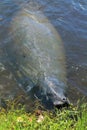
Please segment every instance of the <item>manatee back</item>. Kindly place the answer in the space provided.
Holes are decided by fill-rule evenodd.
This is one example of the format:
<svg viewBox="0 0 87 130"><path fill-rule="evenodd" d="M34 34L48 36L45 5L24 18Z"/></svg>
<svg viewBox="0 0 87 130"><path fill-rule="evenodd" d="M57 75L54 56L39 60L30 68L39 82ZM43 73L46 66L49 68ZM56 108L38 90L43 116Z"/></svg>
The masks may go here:
<svg viewBox="0 0 87 130"><path fill-rule="evenodd" d="M62 42L58 34L52 25L44 15L37 11L38 12L34 12L24 9L16 15L13 19L11 26L10 35L9 33L10 40L9 44L7 46L7 52L10 57L12 65L15 69L15 72L16 76L21 78L24 76L28 77L36 84L41 75L48 76L54 75L55 76L61 81L64 82L66 82L66 78L65 61L64 50Z"/></svg>

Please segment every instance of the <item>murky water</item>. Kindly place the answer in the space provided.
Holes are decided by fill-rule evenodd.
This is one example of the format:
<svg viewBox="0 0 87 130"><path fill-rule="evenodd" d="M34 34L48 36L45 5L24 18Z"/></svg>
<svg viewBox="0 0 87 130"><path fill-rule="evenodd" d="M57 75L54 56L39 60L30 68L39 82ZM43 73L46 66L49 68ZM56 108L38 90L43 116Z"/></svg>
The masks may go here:
<svg viewBox="0 0 87 130"><path fill-rule="evenodd" d="M67 74L68 83L69 89L68 96L71 100L75 102L80 98L84 96L87 96L87 1L85 0L49 0L23 0L2 0L4 1L0 1L0 96L4 95L6 98L6 96L10 98L14 96L16 92L19 94L23 93L23 90L20 90L20 88L16 81L15 77L12 72L9 66L8 65L9 61L7 57L7 55L5 51L5 46L8 42L9 40L8 35L10 27L10 23L12 19L17 13L17 12L23 8L27 8L29 4L33 5L33 1L38 3L34 6L38 6L35 8L38 8L47 16L49 20L53 25L56 29L62 40L64 44L66 54Z"/></svg>

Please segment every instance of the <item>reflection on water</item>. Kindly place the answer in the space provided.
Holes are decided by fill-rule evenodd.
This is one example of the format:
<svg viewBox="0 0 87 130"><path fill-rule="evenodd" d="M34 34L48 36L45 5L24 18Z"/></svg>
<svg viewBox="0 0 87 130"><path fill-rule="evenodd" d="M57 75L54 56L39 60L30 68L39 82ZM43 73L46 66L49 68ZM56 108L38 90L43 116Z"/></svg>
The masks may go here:
<svg viewBox="0 0 87 130"><path fill-rule="evenodd" d="M85 0L81 1L83 0L76 1L78 0L49 0L36 0L37 4L37 8L43 12L48 18L57 30L61 37L64 44L66 53L67 69L67 74L69 89L69 97L74 101L80 97L81 96L87 96L87 1ZM10 27L10 23L12 19L17 12L18 11L22 8L25 7L26 9L31 2L32 5L34 0L18 0L20 1L14 0L2 0L4 1L0 2L0 92L1 90L0 97L5 91L7 94L8 95L9 94L7 90L8 89L13 94L18 91L18 86L15 79L14 75L10 72L10 67L8 70L8 66L5 65L9 62L7 56L4 50L5 50L5 45L8 41L8 31ZM2 86L4 86L4 90L2 90ZM14 90L12 89L13 87L14 89Z"/></svg>

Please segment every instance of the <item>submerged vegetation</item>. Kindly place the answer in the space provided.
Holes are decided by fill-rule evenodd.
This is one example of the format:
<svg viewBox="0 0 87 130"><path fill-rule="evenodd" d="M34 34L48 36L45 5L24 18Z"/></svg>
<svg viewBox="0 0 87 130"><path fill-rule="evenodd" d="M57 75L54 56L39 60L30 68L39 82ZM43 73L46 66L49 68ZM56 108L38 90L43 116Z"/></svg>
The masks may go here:
<svg viewBox="0 0 87 130"><path fill-rule="evenodd" d="M10 104L12 105L10 109L8 107L7 109L1 108L0 111L0 130L87 130L87 105L85 102L82 106L78 105L77 107L70 106L69 108L64 108L60 110L56 109L52 111L44 110L38 108L40 107L38 107L32 112L26 112L25 108L24 107L20 107L20 110L19 107L15 108L14 105Z"/></svg>

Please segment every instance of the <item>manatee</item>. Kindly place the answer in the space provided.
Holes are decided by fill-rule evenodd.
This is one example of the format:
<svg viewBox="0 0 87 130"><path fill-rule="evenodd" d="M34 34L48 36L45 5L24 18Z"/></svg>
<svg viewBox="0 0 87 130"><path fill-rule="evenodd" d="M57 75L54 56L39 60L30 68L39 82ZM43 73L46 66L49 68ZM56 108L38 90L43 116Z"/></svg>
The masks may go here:
<svg viewBox="0 0 87 130"><path fill-rule="evenodd" d="M10 62L9 64L19 84L23 89L23 90L29 94L33 91L33 95L37 98L41 97L39 98L45 97L46 102L50 101L54 106L58 106L62 105L69 104L68 98L66 96L67 87L66 76L66 67L65 58L64 47L61 39L56 30L52 25L50 22L43 13L38 10L36 11L25 9L25 8L18 12L16 16L12 19L11 24L9 36L9 42L6 46L6 49Z"/></svg>

